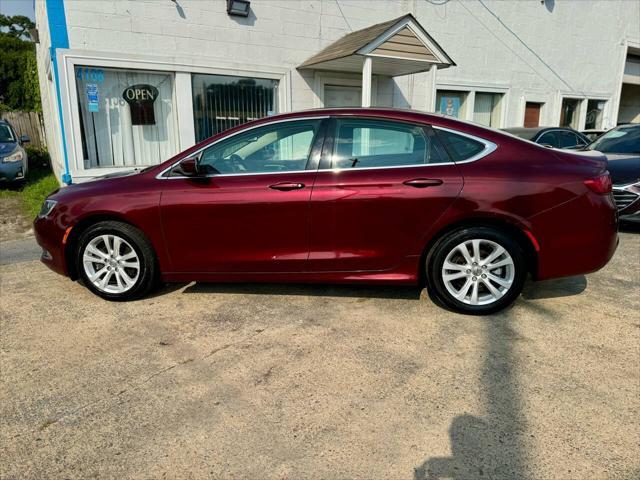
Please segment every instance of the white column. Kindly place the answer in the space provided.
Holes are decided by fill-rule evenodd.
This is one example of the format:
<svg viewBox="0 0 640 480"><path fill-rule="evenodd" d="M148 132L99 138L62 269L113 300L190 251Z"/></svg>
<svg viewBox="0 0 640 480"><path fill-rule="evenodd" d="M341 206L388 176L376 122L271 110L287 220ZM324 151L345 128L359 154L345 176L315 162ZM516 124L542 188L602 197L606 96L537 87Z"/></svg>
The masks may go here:
<svg viewBox="0 0 640 480"><path fill-rule="evenodd" d="M362 107L371 107L372 83L372 58L365 56L364 61L362 75Z"/></svg>
<svg viewBox="0 0 640 480"><path fill-rule="evenodd" d="M182 72L176 72L175 77L175 101L179 136L180 142L180 151L195 145L195 131L193 109L193 100L192 93L191 74Z"/></svg>
<svg viewBox="0 0 640 480"><path fill-rule="evenodd" d="M435 112L439 106L436 105L437 77L437 69L436 65L432 65L429 70L427 75L426 94L426 103L425 107L427 112ZM410 108L414 108L413 106Z"/></svg>

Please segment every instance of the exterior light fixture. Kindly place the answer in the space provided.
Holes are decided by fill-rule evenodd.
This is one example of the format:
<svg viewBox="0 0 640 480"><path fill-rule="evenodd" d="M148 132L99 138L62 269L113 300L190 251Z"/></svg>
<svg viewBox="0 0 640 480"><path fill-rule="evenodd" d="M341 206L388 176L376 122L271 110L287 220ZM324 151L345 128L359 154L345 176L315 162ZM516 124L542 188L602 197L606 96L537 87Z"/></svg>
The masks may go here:
<svg viewBox="0 0 640 480"><path fill-rule="evenodd" d="M250 0L227 0L227 13L230 15L246 17L249 15L250 7Z"/></svg>

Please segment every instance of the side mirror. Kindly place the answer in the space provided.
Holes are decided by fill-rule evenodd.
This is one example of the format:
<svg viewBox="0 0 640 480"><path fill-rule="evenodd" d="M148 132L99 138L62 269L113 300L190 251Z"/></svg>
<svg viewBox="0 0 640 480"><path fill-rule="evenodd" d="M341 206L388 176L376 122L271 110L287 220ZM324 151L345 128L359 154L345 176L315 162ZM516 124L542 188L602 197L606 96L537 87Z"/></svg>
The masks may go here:
<svg viewBox="0 0 640 480"><path fill-rule="evenodd" d="M25 134L20 136L19 140L21 144L28 143L30 142L30 137L27 135Z"/></svg>
<svg viewBox="0 0 640 480"><path fill-rule="evenodd" d="M189 177L196 177L200 176L200 172L198 166L199 159L199 155L188 157L179 162L175 169L176 173Z"/></svg>

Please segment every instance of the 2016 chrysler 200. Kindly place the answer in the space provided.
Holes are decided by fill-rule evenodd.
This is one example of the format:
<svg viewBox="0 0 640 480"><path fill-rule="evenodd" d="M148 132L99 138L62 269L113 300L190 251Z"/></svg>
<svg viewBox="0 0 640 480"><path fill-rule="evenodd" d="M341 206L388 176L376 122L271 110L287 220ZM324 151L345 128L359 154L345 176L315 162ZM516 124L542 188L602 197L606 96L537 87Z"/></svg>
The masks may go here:
<svg viewBox="0 0 640 480"><path fill-rule="evenodd" d="M57 272L80 280L97 295L112 300L134 299L147 293L160 281L257 281L416 284L424 281L435 299L446 307L468 313L490 313L509 305L518 295L528 274L539 280L594 271L606 265L617 247L617 221L605 159L599 152L574 152L549 149L497 131L435 115L387 109L340 109L308 111L271 117L234 128L209 139L159 165L118 178L106 178L61 189L48 197L35 223L37 239L43 250L42 261Z"/></svg>

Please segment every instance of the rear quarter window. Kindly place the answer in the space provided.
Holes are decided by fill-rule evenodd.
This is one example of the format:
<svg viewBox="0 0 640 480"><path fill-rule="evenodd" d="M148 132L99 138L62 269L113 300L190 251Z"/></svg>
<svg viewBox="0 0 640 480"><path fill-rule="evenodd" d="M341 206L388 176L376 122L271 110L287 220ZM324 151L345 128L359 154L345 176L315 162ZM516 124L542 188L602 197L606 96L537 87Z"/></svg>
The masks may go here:
<svg viewBox="0 0 640 480"><path fill-rule="evenodd" d="M484 151L486 147L484 143L459 134L444 130L437 129L437 135L447 150L454 161L464 161L474 157Z"/></svg>

